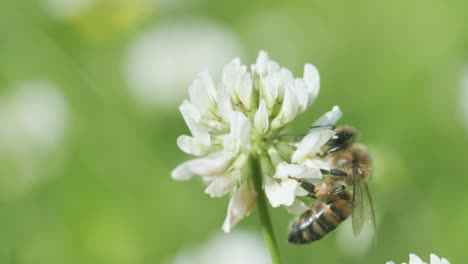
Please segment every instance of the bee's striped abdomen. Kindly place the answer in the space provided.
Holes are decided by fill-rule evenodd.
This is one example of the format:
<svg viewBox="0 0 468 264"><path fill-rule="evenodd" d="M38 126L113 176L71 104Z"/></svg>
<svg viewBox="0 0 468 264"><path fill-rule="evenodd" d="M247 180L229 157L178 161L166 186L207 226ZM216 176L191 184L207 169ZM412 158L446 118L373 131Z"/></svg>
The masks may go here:
<svg viewBox="0 0 468 264"><path fill-rule="evenodd" d="M290 226L289 235L289 242L296 244L303 244L312 242L320 239L332 231L351 214L351 194L345 190L345 191L320 199L308 210L303 213L294 220Z"/></svg>

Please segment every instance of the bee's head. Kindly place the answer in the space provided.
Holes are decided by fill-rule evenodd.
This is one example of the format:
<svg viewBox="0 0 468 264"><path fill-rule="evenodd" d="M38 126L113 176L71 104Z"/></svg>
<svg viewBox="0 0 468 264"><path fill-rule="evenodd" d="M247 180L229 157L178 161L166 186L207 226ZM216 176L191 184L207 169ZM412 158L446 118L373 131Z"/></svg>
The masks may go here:
<svg viewBox="0 0 468 264"><path fill-rule="evenodd" d="M335 135L333 135L330 139L327 144L331 147L344 147L352 143L356 140L357 136L357 132L356 131L353 127L347 126L342 126L335 129Z"/></svg>

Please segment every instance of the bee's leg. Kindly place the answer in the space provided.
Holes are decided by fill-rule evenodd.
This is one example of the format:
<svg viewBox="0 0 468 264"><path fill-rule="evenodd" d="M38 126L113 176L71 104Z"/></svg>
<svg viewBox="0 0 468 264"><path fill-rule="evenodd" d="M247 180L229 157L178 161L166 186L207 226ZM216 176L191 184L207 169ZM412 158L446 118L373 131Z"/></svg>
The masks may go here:
<svg viewBox="0 0 468 264"><path fill-rule="evenodd" d="M313 198L316 198L316 194L315 189L316 185L307 181L303 179L299 179L289 176L289 178L293 179L299 182L301 187L308 192L310 193L307 195Z"/></svg>
<svg viewBox="0 0 468 264"><path fill-rule="evenodd" d="M321 173L326 175L330 175L343 177L347 177L348 175L347 173L341 170L335 169L330 170L320 169Z"/></svg>

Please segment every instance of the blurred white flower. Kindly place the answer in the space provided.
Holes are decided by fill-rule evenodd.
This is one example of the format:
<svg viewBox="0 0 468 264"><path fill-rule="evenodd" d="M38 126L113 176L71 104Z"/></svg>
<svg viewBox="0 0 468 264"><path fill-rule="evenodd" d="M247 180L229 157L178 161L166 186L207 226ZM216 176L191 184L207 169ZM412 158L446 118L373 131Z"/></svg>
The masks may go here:
<svg viewBox="0 0 468 264"><path fill-rule="evenodd" d="M46 7L52 15L61 18L75 17L91 6L92 2L91 0L45 0L46 4Z"/></svg>
<svg viewBox="0 0 468 264"><path fill-rule="evenodd" d="M158 3L158 10L161 12L167 12L176 11L180 9L188 10L188 9L200 6L206 2L206 0L159 0Z"/></svg>
<svg viewBox="0 0 468 264"><path fill-rule="evenodd" d="M9 196L17 194L27 189L40 179L41 171L46 165L45 159L59 146L63 139L66 126L68 111L66 102L63 96L52 83L37 81L19 84L15 89L3 94L0 98L0 158L9 166L2 166L1 181L2 181L1 194Z"/></svg>
<svg viewBox="0 0 468 264"><path fill-rule="evenodd" d="M130 46L127 62L127 78L129 87L137 100L148 107L171 107L180 103L186 92L186 86L194 77L200 69L206 69L214 73L221 68L224 63L238 54L242 54L241 44L237 36L229 29L208 20L193 19L159 25L153 30L144 33Z"/></svg>
<svg viewBox="0 0 468 264"><path fill-rule="evenodd" d="M433 254L431 254L430 257L430 264L450 264L450 263L447 259L443 258L439 258L437 255ZM409 264L427 264L427 263L422 261L418 256L414 254L410 254L410 257ZM388 261L387 264L394 264L396 263L392 261ZM407 263L403 263L401 264L405 264Z"/></svg>
<svg viewBox="0 0 468 264"><path fill-rule="evenodd" d="M48 150L60 143L64 133L67 111L67 106L63 96L52 84L45 82L32 82L21 84L9 94L5 95L0 98L0 143L2 151L6 149L29 149L34 150L38 149L43 150Z"/></svg>
<svg viewBox="0 0 468 264"><path fill-rule="evenodd" d="M229 232L235 224L252 210L256 196L253 185L249 158L253 156L259 159L265 184L265 192L273 206L283 205L292 205L296 195L305 195L304 190L298 188L297 181L289 179L289 176L318 180L322 178L318 161L313 160L319 149L333 134L331 127L342 114L337 106L314 124L317 128L312 130L300 143L301 136L291 140L283 140L281 133L284 126L306 110L315 100L319 91L319 75L315 67L309 63L304 66L304 78L294 78L291 72L274 61L270 60L266 52L261 51L255 64L249 68L241 63L238 57L224 66L220 81L215 83L208 72L201 72L189 88L189 99L184 101L179 108L192 136L183 135L178 138L177 143L181 150L198 157L180 164L172 171L172 177L177 180L186 180L197 174L209 185L204 192L213 197L218 197L231 193L231 199L229 203L228 214L223 226L224 232ZM291 155L296 164L288 164L291 160Z"/></svg>
<svg viewBox="0 0 468 264"><path fill-rule="evenodd" d="M223 234L216 235L207 242L199 247L189 250L184 250L178 253L176 257L172 260L165 263L169 264L217 264L221 263L226 264L252 263L259 264L267 264L271 263L268 251L262 240L258 235L244 231L240 231L229 235Z"/></svg>
<svg viewBox="0 0 468 264"><path fill-rule="evenodd" d="M465 69L462 73L460 84L460 93L459 100L461 115L462 122L466 129L468 130L468 69Z"/></svg>
<svg viewBox="0 0 468 264"><path fill-rule="evenodd" d="M358 235L354 235L352 225L352 221L346 221L340 225L343 226L338 230L337 239L338 245L342 251L348 255L353 256L360 256L364 255L373 243L375 235L372 224L368 224L364 225L363 229Z"/></svg>

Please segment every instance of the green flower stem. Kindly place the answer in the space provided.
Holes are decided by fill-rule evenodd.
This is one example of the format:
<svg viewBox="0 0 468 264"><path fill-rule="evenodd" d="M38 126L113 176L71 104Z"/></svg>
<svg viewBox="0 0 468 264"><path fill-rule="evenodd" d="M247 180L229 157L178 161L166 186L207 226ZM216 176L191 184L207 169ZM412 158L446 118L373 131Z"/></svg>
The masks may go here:
<svg viewBox="0 0 468 264"><path fill-rule="evenodd" d="M257 206L260 218L262 229L263 236L267 243L272 260L272 264L282 264L281 260L278 247L273 228L270 216L268 211L267 202L264 191L262 187L263 177L260 167L260 162L257 156L252 155L250 160L251 168L253 174L253 178L256 192L257 192Z"/></svg>

